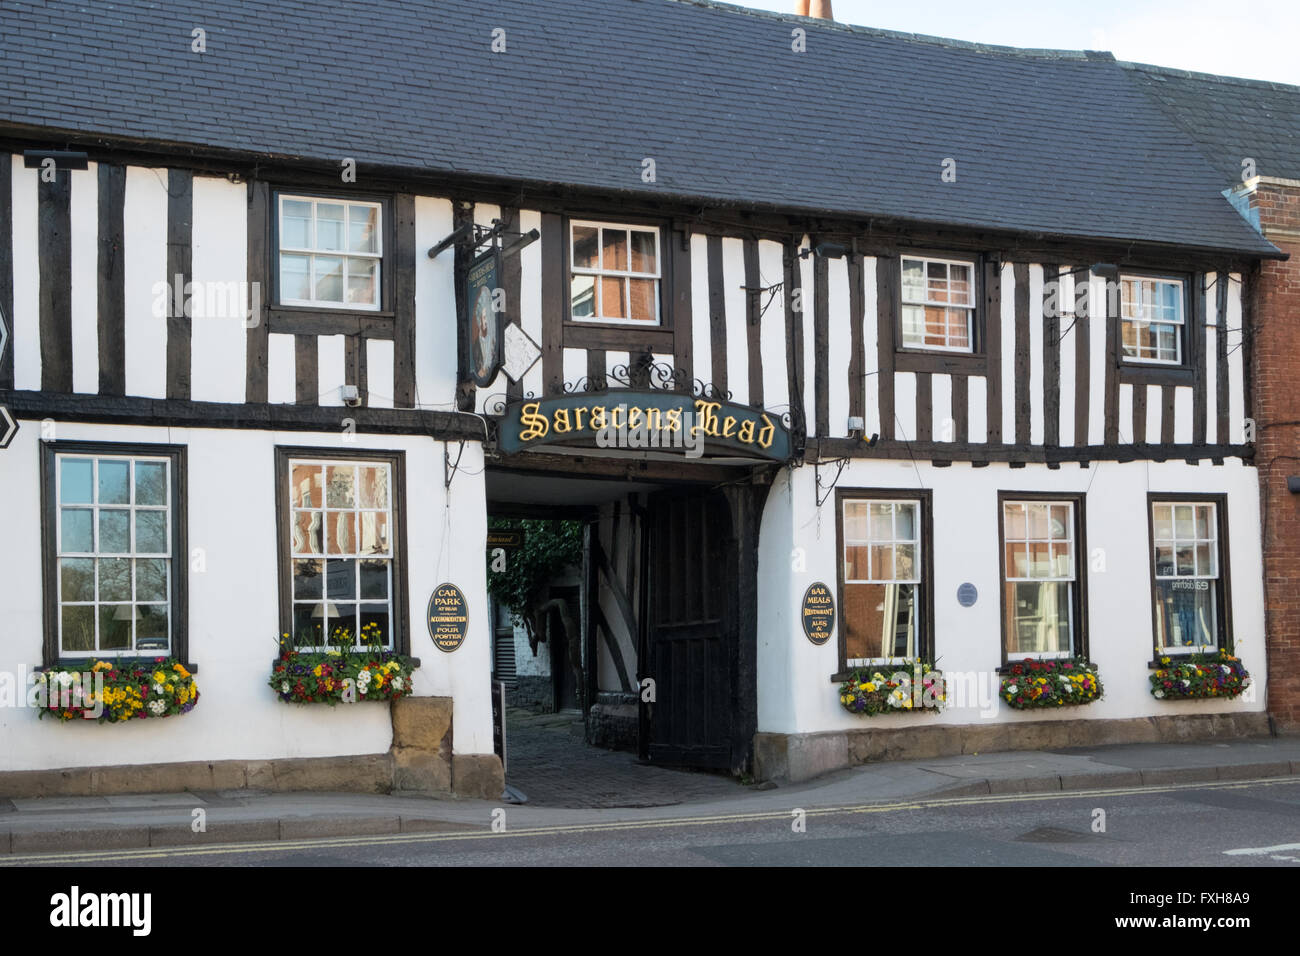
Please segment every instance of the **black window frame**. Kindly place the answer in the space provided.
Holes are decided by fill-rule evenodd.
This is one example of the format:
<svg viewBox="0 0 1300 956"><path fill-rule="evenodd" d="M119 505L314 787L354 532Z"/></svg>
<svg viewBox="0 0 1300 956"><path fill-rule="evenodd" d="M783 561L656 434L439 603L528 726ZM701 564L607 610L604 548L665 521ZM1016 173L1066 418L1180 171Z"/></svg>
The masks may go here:
<svg viewBox="0 0 1300 956"><path fill-rule="evenodd" d="M1146 499L1148 536L1147 543L1150 576L1151 640L1152 658L1148 666L1153 669L1160 667L1160 658L1166 657L1172 660L1183 660L1206 653L1192 649L1181 651L1160 651L1158 638L1156 605L1156 574L1153 506L1158 503L1188 504L1213 503L1216 507L1216 526L1219 568L1219 587L1217 614L1220 639L1217 649L1229 654L1235 653L1232 626L1228 504L1227 493L1161 492L1148 492Z"/></svg>
<svg viewBox="0 0 1300 956"><path fill-rule="evenodd" d="M199 670L190 659L188 619L188 579L189 567L187 503L187 446L138 442L115 442L80 440L41 441L41 514L43 633L42 666L89 666L91 661L103 659L147 660L159 655L135 653L123 656L109 652L101 654L64 654L60 645L58 571L57 510L59 506L55 492L57 463L60 455L170 458L171 529L172 568L169 604L171 627L171 646L164 656L181 662L193 673Z"/></svg>
<svg viewBox="0 0 1300 956"><path fill-rule="evenodd" d="M328 321L344 318L392 320L395 316L395 291L396 229L393 219L395 195L391 193L344 190L325 190L315 187L298 187L282 184L271 184L269 191L267 265L266 275L268 284L267 311L271 319L318 318ZM357 309L344 304L336 306L322 303L310 305L281 303L280 275L280 204L283 196L339 203L355 202L378 203L381 208L381 227L382 251L380 261L380 309Z"/></svg>
<svg viewBox="0 0 1300 956"><path fill-rule="evenodd" d="M993 260L987 253L945 249L923 248L897 249L892 255L893 309L892 321L895 371L931 372L986 375L989 363L987 324L990 320L986 303L987 269ZM902 333L903 289L902 258L937 259L970 264L973 271L972 350L965 352L904 345ZM1000 314L991 320L1002 321Z"/></svg>
<svg viewBox="0 0 1300 956"><path fill-rule="evenodd" d="M1187 272L1124 267L1120 266L1116 275L1116 287L1113 299L1113 313L1108 320L1114 323L1113 331L1114 351L1111 359L1119 370L1119 382L1127 384L1149 384L1194 385L1200 357L1198 345L1203 339L1206 318L1203 308L1203 298L1199 308L1195 296L1204 294L1202 274ZM1182 360L1179 364L1144 362L1126 357L1123 350L1122 279L1127 278L1148 278L1181 283L1183 287L1183 321L1180 332L1180 347ZM1106 297L1106 309L1111 312L1112 298L1108 293Z"/></svg>
<svg viewBox="0 0 1300 956"><path fill-rule="evenodd" d="M836 488L835 498L836 586L837 671L830 678L832 682L843 682L856 668L847 666L843 507L846 500L917 501L921 502L920 531L922 592L917 606L923 618L917 634L917 659L933 665L935 649L933 493L931 489L914 489L859 487Z"/></svg>
<svg viewBox="0 0 1300 956"><path fill-rule="evenodd" d="M292 558L289 547L289 524L292 519L288 493L289 461L300 458L357 462L384 462L392 468L391 532L395 537L393 557L392 625L394 629L391 651L404 655L411 655L407 545L405 451L389 449L344 449L326 447L275 445L275 488L277 567L279 606L279 624L276 636L292 632L293 597Z"/></svg>
<svg viewBox="0 0 1300 956"><path fill-rule="evenodd" d="M1074 557L1075 579L1072 602L1072 613L1076 626L1072 635L1071 657L1089 659L1088 608L1088 583L1089 555L1086 536L1086 494L1081 492L1052 492L1009 490L999 490L997 498L998 548L1000 627L1000 673L1005 671L1010 663L1029 659L1056 660L1060 658L1036 658L1031 655L1019 655L1014 658L1008 656L1007 634L1008 614L1007 599L1005 517L1004 505L1009 502L1069 502L1073 503L1075 553Z"/></svg>
<svg viewBox="0 0 1300 956"><path fill-rule="evenodd" d="M606 211L569 210L560 215L562 252L562 290L561 321L562 343L565 348L629 351L633 360L642 350L664 355L675 355L676 320L673 309L676 291L672 242L680 240L684 234L671 219ZM575 221L614 226L644 226L656 228L659 232L660 282L659 295L660 311L659 322L655 324L612 323L572 318L572 226ZM690 327L680 330L690 336ZM698 281L707 281L707 277L700 277Z"/></svg>

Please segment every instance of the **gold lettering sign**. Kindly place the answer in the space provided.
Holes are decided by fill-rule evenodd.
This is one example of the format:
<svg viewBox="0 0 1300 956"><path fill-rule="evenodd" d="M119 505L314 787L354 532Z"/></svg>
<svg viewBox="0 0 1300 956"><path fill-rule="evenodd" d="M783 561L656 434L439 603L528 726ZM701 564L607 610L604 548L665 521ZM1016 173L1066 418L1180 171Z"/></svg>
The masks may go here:
<svg viewBox="0 0 1300 956"><path fill-rule="evenodd" d="M805 634L812 644L819 646L824 645L830 638L833 632L835 615L834 598L830 589L823 582L815 582L808 587L803 598L801 619Z"/></svg>
<svg viewBox="0 0 1300 956"><path fill-rule="evenodd" d="M620 449L708 448L718 454L733 452L776 460L788 460L792 450L789 432L763 410L715 399L667 391L640 391L629 389L528 399L508 406L499 430L501 451L510 454L547 443Z"/></svg>
<svg viewBox="0 0 1300 956"><path fill-rule="evenodd" d="M449 653L455 651L463 644L468 632L467 602L462 591L455 584L445 583L435 588L429 602L427 615L429 631L435 645L438 649Z"/></svg>

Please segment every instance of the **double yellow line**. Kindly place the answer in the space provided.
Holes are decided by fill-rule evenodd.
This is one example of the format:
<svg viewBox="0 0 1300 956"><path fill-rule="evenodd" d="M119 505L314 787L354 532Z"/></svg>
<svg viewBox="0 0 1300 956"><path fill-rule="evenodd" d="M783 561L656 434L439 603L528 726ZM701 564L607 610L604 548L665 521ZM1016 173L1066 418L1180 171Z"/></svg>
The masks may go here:
<svg viewBox="0 0 1300 956"><path fill-rule="evenodd" d="M791 822L794 806L777 811L722 813L696 816L524 827L497 832L484 831L408 833L239 843L0 856L0 866L17 866L25 864L101 863L239 854L270 853L337 848L411 845L657 829L662 829L774 821ZM890 813L956 807L1071 800L1214 789L1238 789L1300 783L1298 776L1246 780L1108 788L1072 791L963 796L804 809L807 817Z"/></svg>

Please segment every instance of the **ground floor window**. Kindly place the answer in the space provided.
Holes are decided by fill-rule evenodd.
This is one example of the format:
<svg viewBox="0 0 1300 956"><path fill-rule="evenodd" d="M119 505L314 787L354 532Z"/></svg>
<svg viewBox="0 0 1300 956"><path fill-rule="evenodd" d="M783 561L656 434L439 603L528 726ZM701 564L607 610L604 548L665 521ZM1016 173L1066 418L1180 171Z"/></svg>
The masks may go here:
<svg viewBox="0 0 1300 956"><path fill-rule="evenodd" d="M1083 653L1081 554L1082 523L1079 516L1082 500L1005 494L1000 496L1002 546L1004 659L1031 657L1067 657Z"/></svg>
<svg viewBox="0 0 1300 956"><path fill-rule="evenodd" d="M839 493L839 565L841 670L928 655L931 611L929 588L929 494L846 490Z"/></svg>
<svg viewBox="0 0 1300 956"><path fill-rule="evenodd" d="M44 481L47 662L96 656L185 655L184 466L184 450L177 447L53 441L44 445Z"/></svg>
<svg viewBox="0 0 1300 956"><path fill-rule="evenodd" d="M1150 500L1155 640L1157 654L1213 651L1228 648L1226 637L1227 582L1222 547L1226 528L1221 524L1226 502L1220 497L1178 498L1154 494Z"/></svg>
<svg viewBox="0 0 1300 956"><path fill-rule="evenodd" d="M405 634L401 614L404 570L399 549L401 457L373 452L374 457L341 455L337 452L278 449L282 579L282 628L297 649L376 646L401 650Z"/></svg>

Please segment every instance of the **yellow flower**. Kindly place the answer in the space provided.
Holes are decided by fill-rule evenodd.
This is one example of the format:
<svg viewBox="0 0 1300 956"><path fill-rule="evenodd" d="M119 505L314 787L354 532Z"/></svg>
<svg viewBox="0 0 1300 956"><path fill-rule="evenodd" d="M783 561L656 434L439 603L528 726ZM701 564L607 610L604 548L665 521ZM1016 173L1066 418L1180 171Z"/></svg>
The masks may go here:
<svg viewBox="0 0 1300 956"><path fill-rule="evenodd" d="M155 683L162 683L166 680L166 676L163 671L159 670L154 672L153 676Z"/></svg>
<svg viewBox="0 0 1300 956"><path fill-rule="evenodd" d="M873 692L877 689L874 683L869 682L864 685L864 689L869 692Z"/></svg>

